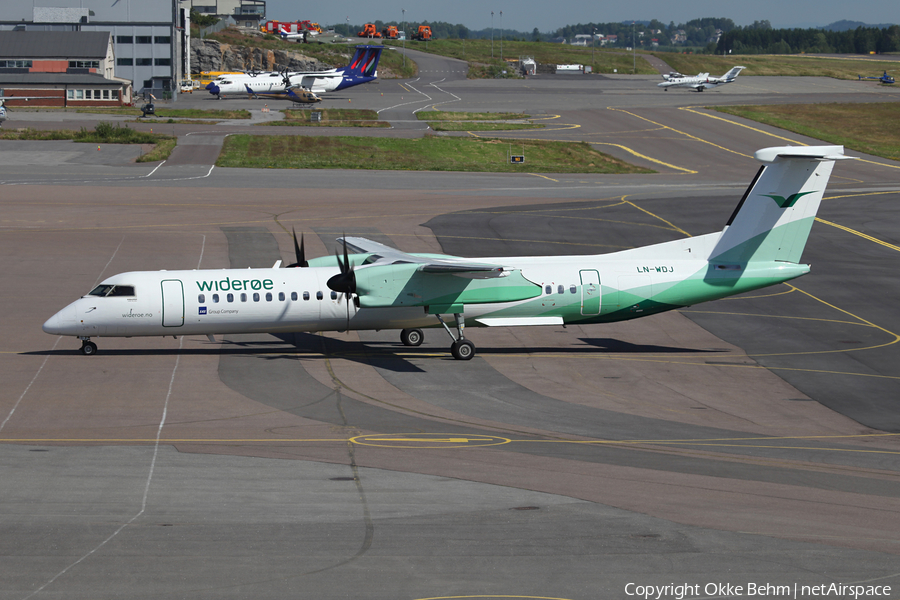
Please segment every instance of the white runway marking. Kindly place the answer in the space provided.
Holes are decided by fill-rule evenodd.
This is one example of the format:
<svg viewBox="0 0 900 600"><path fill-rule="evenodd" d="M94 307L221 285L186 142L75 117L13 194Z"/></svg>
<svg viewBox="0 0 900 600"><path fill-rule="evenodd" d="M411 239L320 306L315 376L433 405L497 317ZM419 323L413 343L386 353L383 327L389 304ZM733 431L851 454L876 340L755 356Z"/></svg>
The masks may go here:
<svg viewBox="0 0 900 600"><path fill-rule="evenodd" d="M114 538L127 527L144 514L157 459L160 439L166 420L168 406L171 396L175 378L180 361L180 352L183 347L184 336L180 338L179 350L171 376L167 394L165 399L163 410L156 437L151 463L144 490L140 510L130 519L124 523L109 536L88 552L58 573L41 586L22 599L27 600L45 589L73 568L90 557Z"/></svg>

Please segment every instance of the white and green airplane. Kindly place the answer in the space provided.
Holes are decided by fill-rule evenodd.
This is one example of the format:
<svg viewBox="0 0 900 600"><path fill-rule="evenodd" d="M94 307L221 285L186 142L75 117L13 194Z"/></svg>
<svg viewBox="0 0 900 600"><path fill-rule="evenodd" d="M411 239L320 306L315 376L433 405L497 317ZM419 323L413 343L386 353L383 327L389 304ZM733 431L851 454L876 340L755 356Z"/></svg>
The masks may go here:
<svg viewBox="0 0 900 600"><path fill-rule="evenodd" d="M403 345L418 346L423 340L422 328L443 326L453 340L450 352L458 360L472 359L476 348L464 335L465 325L487 327L605 323L647 316L785 282L810 272L800 259L835 161L844 158L842 146L766 148L754 155L763 164L722 231L603 255L481 258L475 259L433 254L409 254L363 238L342 237L343 255L305 260L303 245L293 238L297 260L290 268L242 269L129 272L109 277L85 296L66 306L43 324L44 332L81 338L83 355L97 352L93 337L170 336L230 334L399 329ZM455 333L443 318L454 316Z"/></svg>

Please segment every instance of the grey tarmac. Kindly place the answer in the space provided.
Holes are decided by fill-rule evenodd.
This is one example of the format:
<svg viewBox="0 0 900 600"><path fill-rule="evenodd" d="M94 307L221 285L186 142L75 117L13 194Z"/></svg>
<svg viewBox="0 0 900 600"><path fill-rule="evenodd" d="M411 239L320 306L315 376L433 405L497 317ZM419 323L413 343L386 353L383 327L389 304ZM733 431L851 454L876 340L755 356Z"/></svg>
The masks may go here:
<svg viewBox="0 0 900 600"><path fill-rule="evenodd" d="M751 154L762 147L815 141L705 110L699 104L897 100L896 90L826 79L745 77L705 95L657 91L655 78L618 76L466 81L454 61L416 55L422 73L417 81L382 80L326 98L326 103L381 110L395 129L352 131L361 135L424 135L414 109L525 111L559 124L527 136L587 141L606 152L658 170L655 175L595 176L530 173L494 174L220 169L211 163L225 134L248 131L246 124L128 124L178 134L178 152L164 164L134 164L126 146L79 147L71 142L0 142L0 244L4 290L0 302L8 334L0 344L0 463L3 467L0 598L423 598L462 597L629 598L626 585L813 585L836 582L899 587L900 524L899 315L895 309L900 164L872 157L838 163L804 256L813 272L789 285L612 326L467 329L479 352L470 364L451 360L445 331L431 328L421 348L400 346L398 332L377 332L98 340L100 353L84 358L73 341L44 335L39 326L48 316L110 274L132 270L266 266L293 258L291 227L303 232L310 256L331 253L340 234L368 236L406 251L480 255L600 253L720 230L758 167ZM7 126L79 127L106 118L13 112ZM195 96L183 105L261 107L262 101ZM263 134L346 135L347 131L252 127Z"/></svg>

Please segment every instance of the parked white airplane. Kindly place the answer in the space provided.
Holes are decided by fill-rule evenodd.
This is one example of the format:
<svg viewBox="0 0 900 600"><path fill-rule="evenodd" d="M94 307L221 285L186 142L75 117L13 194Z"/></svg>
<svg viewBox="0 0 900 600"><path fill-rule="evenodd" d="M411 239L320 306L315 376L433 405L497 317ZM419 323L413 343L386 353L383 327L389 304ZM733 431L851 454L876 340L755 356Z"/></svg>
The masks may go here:
<svg viewBox="0 0 900 600"><path fill-rule="evenodd" d="M842 146L766 148L755 153L763 164L722 231L604 255L482 258L474 259L432 254L408 254L362 238L343 238L344 255L306 261L302 244L295 242L296 268L249 269L130 272L109 277L83 297L65 307L45 322L42 329L49 334L75 336L83 341L81 352L89 356L98 350L91 337L168 336L290 332L401 329L401 342L414 346L422 343L422 327L443 326L453 339L451 353L462 361L475 355L474 345L464 337L465 323L479 327L602 323L638 318L781 283L808 273L811 268L799 261L835 161L844 157ZM457 333L452 332L441 315L454 315ZM348 256L347 247L362 253Z"/></svg>
<svg viewBox="0 0 900 600"><path fill-rule="evenodd" d="M270 72L219 76L205 87L210 93L220 98L224 95L230 94L247 93L247 85L257 94L264 94L282 92L289 88L301 88L317 94L340 90L377 79L377 67L383 48L382 46L357 46L355 54L347 66L326 71L304 72Z"/></svg>
<svg viewBox="0 0 900 600"><path fill-rule="evenodd" d="M689 76L685 76L679 73L672 73L662 76L666 80L657 86L662 87L667 91L669 87L685 87L695 89L700 92L707 88L712 88L721 85L733 82L746 67L742 66L736 66L720 77L710 77L708 73L701 73L693 77Z"/></svg>

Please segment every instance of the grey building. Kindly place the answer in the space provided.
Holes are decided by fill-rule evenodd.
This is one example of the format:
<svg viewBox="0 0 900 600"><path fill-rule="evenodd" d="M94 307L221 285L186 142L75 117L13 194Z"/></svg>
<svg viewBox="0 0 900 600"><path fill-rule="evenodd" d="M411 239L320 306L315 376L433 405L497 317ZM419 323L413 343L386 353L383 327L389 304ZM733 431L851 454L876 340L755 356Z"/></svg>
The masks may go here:
<svg viewBox="0 0 900 600"><path fill-rule="evenodd" d="M68 31L95 31L112 33L115 59L115 76L130 80L137 95L151 93L160 98L177 94L179 82L190 75L190 40L189 3L176 0L1 0L0 5L0 31L16 30L57 32Z"/></svg>
<svg viewBox="0 0 900 600"><path fill-rule="evenodd" d="M184 4L189 4L191 8L200 14L222 17L230 17L240 26L251 28L258 28L261 22L266 21L266 0L184 0Z"/></svg>

